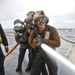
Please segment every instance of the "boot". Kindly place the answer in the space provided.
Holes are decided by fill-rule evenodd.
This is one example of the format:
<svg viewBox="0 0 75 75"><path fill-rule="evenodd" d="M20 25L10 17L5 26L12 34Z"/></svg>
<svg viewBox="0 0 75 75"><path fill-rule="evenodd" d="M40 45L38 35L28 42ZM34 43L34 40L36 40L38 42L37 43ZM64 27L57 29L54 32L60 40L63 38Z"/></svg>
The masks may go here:
<svg viewBox="0 0 75 75"><path fill-rule="evenodd" d="M16 68L16 72L18 72L22 71L22 69L18 67Z"/></svg>
<svg viewBox="0 0 75 75"><path fill-rule="evenodd" d="M32 67L28 66L25 71L27 72L28 71L32 69L30 68Z"/></svg>

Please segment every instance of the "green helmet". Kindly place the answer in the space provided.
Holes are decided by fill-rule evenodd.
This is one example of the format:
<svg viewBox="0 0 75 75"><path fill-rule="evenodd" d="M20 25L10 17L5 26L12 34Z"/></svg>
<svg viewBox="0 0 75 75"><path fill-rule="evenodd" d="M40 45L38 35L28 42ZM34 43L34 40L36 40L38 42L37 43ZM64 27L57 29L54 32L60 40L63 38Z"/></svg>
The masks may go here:
<svg viewBox="0 0 75 75"><path fill-rule="evenodd" d="M18 19L17 18L14 22L14 25L18 23L19 23L23 24L24 22Z"/></svg>
<svg viewBox="0 0 75 75"><path fill-rule="evenodd" d="M19 42L19 41L22 35L22 33L16 32L14 32L15 39L18 44Z"/></svg>
<svg viewBox="0 0 75 75"><path fill-rule="evenodd" d="M24 22L18 19L14 21L14 30L17 32L22 33L26 30L26 26Z"/></svg>

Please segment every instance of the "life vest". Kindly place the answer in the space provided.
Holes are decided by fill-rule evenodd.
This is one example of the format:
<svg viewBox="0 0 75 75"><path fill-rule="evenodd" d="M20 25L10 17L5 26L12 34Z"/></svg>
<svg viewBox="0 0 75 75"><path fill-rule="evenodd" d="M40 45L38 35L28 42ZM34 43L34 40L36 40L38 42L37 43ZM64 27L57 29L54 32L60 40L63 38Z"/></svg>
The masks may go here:
<svg viewBox="0 0 75 75"><path fill-rule="evenodd" d="M52 41L52 36L51 38L52 34L52 31L51 26L47 25L46 26L44 37L43 39L51 39ZM37 29L38 28L34 29L34 34L35 36L40 35L37 31Z"/></svg>
<svg viewBox="0 0 75 75"><path fill-rule="evenodd" d="M44 38L47 39L51 39L52 41L52 27L49 25L48 24L46 28L45 31L46 29Z"/></svg>

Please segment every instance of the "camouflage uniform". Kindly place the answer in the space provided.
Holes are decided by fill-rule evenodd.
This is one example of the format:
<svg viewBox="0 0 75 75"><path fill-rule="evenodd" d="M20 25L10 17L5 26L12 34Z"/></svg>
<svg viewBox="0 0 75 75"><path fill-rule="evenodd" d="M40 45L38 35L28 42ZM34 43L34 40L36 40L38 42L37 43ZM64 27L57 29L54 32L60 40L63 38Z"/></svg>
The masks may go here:
<svg viewBox="0 0 75 75"><path fill-rule="evenodd" d="M16 69L16 71L21 71L22 70L22 63L25 55L25 56L26 50L27 49L27 44L26 43L22 43L20 42L20 38L22 37L26 29L26 26L25 26L24 22L18 19L14 21L14 36L15 36L15 39L17 43L19 43L20 44L20 48L19 47L18 64ZM18 24L21 24L21 25L18 25ZM16 24L17 24L17 25ZM23 27L23 28L22 28Z"/></svg>

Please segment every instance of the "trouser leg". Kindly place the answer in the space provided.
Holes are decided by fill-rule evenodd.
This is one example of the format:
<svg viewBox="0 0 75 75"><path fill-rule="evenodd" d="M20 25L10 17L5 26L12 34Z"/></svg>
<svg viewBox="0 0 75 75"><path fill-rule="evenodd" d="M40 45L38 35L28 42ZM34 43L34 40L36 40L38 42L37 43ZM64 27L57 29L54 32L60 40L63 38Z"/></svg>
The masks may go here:
<svg viewBox="0 0 75 75"><path fill-rule="evenodd" d="M45 64L43 61L44 60L42 60L37 57L36 57L34 61L32 70L31 75L40 75L40 73L41 73L43 68Z"/></svg>
<svg viewBox="0 0 75 75"><path fill-rule="evenodd" d="M29 53L28 54L29 60L28 65L25 71L29 71L31 69L32 65L32 57L31 59L32 56L31 49L28 49Z"/></svg>
<svg viewBox="0 0 75 75"><path fill-rule="evenodd" d="M25 71L30 71L28 70L32 69L34 60L36 56L36 53L30 49L29 52L29 61L28 66Z"/></svg>
<svg viewBox="0 0 75 75"><path fill-rule="evenodd" d="M31 67L32 65L32 60L31 55L32 57L31 51L32 50L28 49L29 51L28 57L29 57L28 67Z"/></svg>
<svg viewBox="0 0 75 75"><path fill-rule="evenodd" d="M21 68L24 57L26 50L25 48L20 48L19 51L18 62L18 66L16 67Z"/></svg>
<svg viewBox="0 0 75 75"><path fill-rule="evenodd" d="M36 62L35 58L38 58L36 57L37 53L36 51L32 50L32 61L33 65L35 60ZM43 63L42 70L42 75L48 75L46 68L45 63ZM37 61L38 61L38 60L37 59ZM40 74L39 73L39 75L40 75Z"/></svg>
<svg viewBox="0 0 75 75"><path fill-rule="evenodd" d="M55 61L51 59L46 59L47 67L48 65L49 75L59 75L57 73L58 69L56 61Z"/></svg>
<svg viewBox="0 0 75 75"><path fill-rule="evenodd" d="M0 75L5 75L4 64L4 59L0 60Z"/></svg>
<svg viewBox="0 0 75 75"><path fill-rule="evenodd" d="M48 75L47 68L46 70L46 65L44 64L42 71L42 75Z"/></svg>
<svg viewBox="0 0 75 75"><path fill-rule="evenodd" d="M36 57L36 51L31 50L31 53L32 65L33 66L34 61Z"/></svg>

